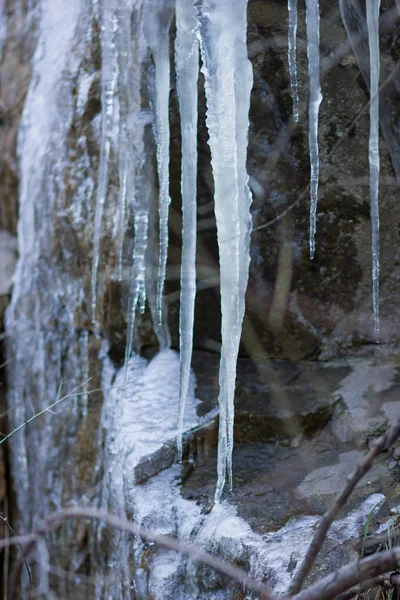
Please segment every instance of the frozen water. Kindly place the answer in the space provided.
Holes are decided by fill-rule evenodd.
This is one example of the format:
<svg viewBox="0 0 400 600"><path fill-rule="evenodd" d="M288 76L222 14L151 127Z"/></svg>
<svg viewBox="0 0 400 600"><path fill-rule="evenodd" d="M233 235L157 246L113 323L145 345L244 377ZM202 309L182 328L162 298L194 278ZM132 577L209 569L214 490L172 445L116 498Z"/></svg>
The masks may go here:
<svg viewBox="0 0 400 600"><path fill-rule="evenodd" d="M180 459L182 456L182 437L184 414L189 383L193 341L194 315L196 288L197 185L197 83L199 71L199 56L198 39L194 32L196 25L194 6L186 0L176 0L176 25L177 29L175 45L175 52L178 94L181 120L182 150L181 184L182 202L182 251L180 313L180 387L179 410L178 449Z"/></svg>
<svg viewBox="0 0 400 600"><path fill-rule="evenodd" d="M379 174L380 168L379 145L379 85L380 63L379 40L379 22L380 0L366 0L366 10L368 37L370 60L370 124L369 147L370 185L370 204L372 239L372 274L374 325L376 341L379 342Z"/></svg>
<svg viewBox="0 0 400 600"><path fill-rule="evenodd" d="M219 380L220 390L219 396L220 416L218 451L218 478L215 500L220 501L227 473L231 483L232 479L231 463L233 444L234 401L237 357L241 333L250 258L249 251L251 224L250 210L251 199L246 168L248 117L252 84L252 68L247 56L246 33L246 20L247 0L239 0L234 3L227 0L217 0L210 9L208 2L197 8L198 27L207 102L206 122L209 133L215 192L214 197L219 249L222 324L221 328L222 340Z"/></svg>
<svg viewBox="0 0 400 600"><path fill-rule="evenodd" d="M311 173L310 184L310 258L314 259L315 247L316 223L318 196L319 170L318 120L319 109L322 98L320 82L319 28L319 0L306 0L307 45L309 80L309 138L310 160Z"/></svg>

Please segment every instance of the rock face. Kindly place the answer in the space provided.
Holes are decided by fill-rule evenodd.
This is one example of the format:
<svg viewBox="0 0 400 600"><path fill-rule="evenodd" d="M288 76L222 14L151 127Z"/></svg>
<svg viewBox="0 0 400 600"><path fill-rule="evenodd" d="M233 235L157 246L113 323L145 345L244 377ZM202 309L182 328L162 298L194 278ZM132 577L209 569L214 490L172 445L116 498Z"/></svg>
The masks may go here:
<svg viewBox="0 0 400 600"><path fill-rule="evenodd" d="M249 0L248 48L254 71L248 162L253 201L252 261L238 374L234 487L221 504L210 511L215 486L217 370L220 322L216 240L202 80L199 84L199 126L198 293L196 307L194 374L185 429L185 461L176 464L175 419L178 390L178 358L166 345L178 346L180 231L180 132L174 73L170 98L171 148L171 239L166 296L169 331L153 324L157 254L157 190L154 137L151 126L151 89L154 73L150 51L144 57L140 88L144 123L145 180L152 209L147 264L148 304L135 329L137 351L125 372L126 316L130 281L129 262L124 263L122 282L117 275L118 142L112 139L102 235L96 326L91 315L91 272L101 124L100 76L102 65L100 14L103 3L87 0L24 2L7 3L1 70L1 99L7 107L0 126L1 174L0 226L14 234L16 212L19 205L18 243L19 257L7 318L8 396L11 429L46 410L11 438L10 448L15 504L14 516L19 534L29 532L49 512L72 503L90 504L107 509L159 531L182 537L239 564L283 591L311 536L314 526L368 443L397 415L398 271L397 243L400 211L392 165L382 138L381 219L382 345L372 357L371 277L368 169L368 114L360 112L369 99L351 53L337 51L347 44L337 4L321 0L321 50L324 74L320 126L321 175L316 259L308 260L308 210L307 73L306 48L299 42L298 66L301 98L300 125L293 127L288 79L286 2ZM63 525L47 544L55 569L39 580L33 567L34 583L64 598L233 600L242 596L238 586L189 561L120 534L111 534L104 526L78 521ZM356 556L348 540L358 538L371 510L387 523L399 474L398 455L384 456L356 492L347 512L331 534L318 566L320 575ZM126 238L126 257L133 250L132 214ZM395 55L398 23L394 19L391 50ZM305 21L300 8L299 40L304 39ZM289 553L294 539L304 539L304 547ZM21 581L21 597L28 597L28 581ZM14 40L22 40L18 51L12 51Z"/></svg>

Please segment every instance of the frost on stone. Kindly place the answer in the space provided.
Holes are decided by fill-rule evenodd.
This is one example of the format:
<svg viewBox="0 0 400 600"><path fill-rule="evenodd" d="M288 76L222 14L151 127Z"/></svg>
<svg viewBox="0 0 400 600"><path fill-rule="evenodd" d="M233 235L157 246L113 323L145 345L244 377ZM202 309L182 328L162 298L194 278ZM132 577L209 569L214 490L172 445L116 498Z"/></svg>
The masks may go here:
<svg viewBox="0 0 400 600"><path fill-rule="evenodd" d="M214 195L219 251L222 325L221 330L222 343L219 379L220 390L219 397L220 417L218 451L218 479L215 499L219 502L227 474L232 482L233 429L236 365L245 306L245 296L250 258L249 251L251 224L250 208L251 200L246 167L247 142L249 119L250 94L253 82L252 68L247 56L246 35L246 20L247 0L239 0L233 4L230 0L217 0L212 6L207 2L198 7L196 17L198 21L197 33L199 37L207 103L206 125L208 129L215 191Z"/></svg>

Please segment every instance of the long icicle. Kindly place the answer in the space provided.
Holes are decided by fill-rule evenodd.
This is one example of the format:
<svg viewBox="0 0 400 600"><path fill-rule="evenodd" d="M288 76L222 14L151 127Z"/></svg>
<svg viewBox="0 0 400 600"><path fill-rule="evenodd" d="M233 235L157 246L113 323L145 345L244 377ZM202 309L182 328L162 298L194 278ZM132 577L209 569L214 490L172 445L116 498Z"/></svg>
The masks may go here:
<svg viewBox="0 0 400 600"><path fill-rule="evenodd" d="M370 123L369 146L370 188L370 206L372 237L372 271L374 326L376 341L379 344L379 176L380 168L379 145L379 86L380 64L379 39L379 22L380 0L366 0L366 10L368 37L370 64Z"/></svg>
<svg viewBox="0 0 400 600"><path fill-rule="evenodd" d="M219 398L220 416L218 450L218 478L214 501L219 502L223 491L227 472L232 483L232 465L234 402L237 358L241 333L250 258L249 243L251 224L250 210L251 197L247 182L246 161L250 98L253 80L251 65L247 56L246 33L246 22L247 0L215 0L211 8L208 0L201 3L196 2L199 37L207 101L206 121L209 133L209 142L211 150L215 192L214 196L219 248L221 305L222 321L221 332L222 342L219 381L220 389Z"/></svg>
<svg viewBox="0 0 400 600"><path fill-rule="evenodd" d="M146 299L146 256L148 244L150 189L146 172L145 129L150 122L146 113L142 112L141 80L144 60L147 53L147 46L144 39L144 4L143 0L136 0L135 6L136 16L133 33L129 35L129 51L124 67L125 71L126 91L128 100L127 111L128 118L120 123L120 127L125 125L128 157L128 170L126 174L126 206L133 217L134 223L134 243L133 248L130 281L130 289L127 316L127 340L125 352L125 377L134 339L136 309L143 313L145 309ZM130 15L124 15L128 23L130 32L131 22ZM124 176L126 171L121 171Z"/></svg>
<svg viewBox="0 0 400 600"><path fill-rule="evenodd" d="M98 175L93 250L93 258L91 280L92 314L93 321L96 321L97 293L97 280L100 256L100 246L103 216L108 184L108 171L113 127L114 105L115 88L117 79L117 55L115 42L116 16L116 0L104 0L101 31L102 66L101 85L101 113L102 121L100 151L100 159Z"/></svg>
<svg viewBox="0 0 400 600"><path fill-rule="evenodd" d="M297 123L299 119L299 104L298 85L297 74L296 57L298 15L297 12L297 0L288 0L288 17L289 21L288 32L288 58L290 82L293 106L293 120Z"/></svg>
<svg viewBox="0 0 400 600"><path fill-rule="evenodd" d="M157 161L159 184L159 234L160 238L158 279L157 292L157 314L158 324L162 326L163 318L163 295L166 273L166 267L168 255L168 223L170 199L169 192L169 146L170 142L169 119L170 68L169 49L169 34L174 5L173 0L153 0L148 2L145 24L145 34L147 42L152 52L155 66L156 110L155 134L157 147Z"/></svg>
<svg viewBox="0 0 400 600"><path fill-rule="evenodd" d="M119 175L118 222L118 280L122 281L123 251L125 228L128 171L129 171L131 147L129 143L129 120L130 116L129 97L129 67L132 59L131 54L131 9L128 2L124 1L119 4L117 12L117 37L119 68Z"/></svg>
<svg viewBox="0 0 400 600"><path fill-rule="evenodd" d="M176 25L177 29L175 51L178 96L180 109L182 144L181 188L182 198L182 253L181 276L180 309L180 382L178 436L177 441L179 458L182 459L182 440L185 408L189 385L193 340L194 315L196 291L196 256L197 178L197 85L199 69L199 52L198 41L195 31L196 23L194 6L186 0L176 0Z"/></svg>
<svg viewBox="0 0 400 600"><path fill-rule="evenodd" d="M310 258L314 259L315 249L316 220L318 197L319 163L318 130L318 121L319 109L322 98L320 83L319 29L319 0L306 0L307 49L308 59L308 67L310 87L309 98L309 140L310 162L311 175L310 186Z"/></svg>

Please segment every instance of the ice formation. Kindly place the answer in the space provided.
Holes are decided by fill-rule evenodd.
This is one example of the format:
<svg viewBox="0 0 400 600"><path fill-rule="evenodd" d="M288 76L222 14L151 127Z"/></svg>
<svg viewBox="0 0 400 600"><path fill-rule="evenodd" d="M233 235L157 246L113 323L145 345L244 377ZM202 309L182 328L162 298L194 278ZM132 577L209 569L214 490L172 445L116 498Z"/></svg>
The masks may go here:
<svg viewBox="0 0 400 600"><path fill-rule="evenodd" d="M373 295L374 326L375 330L376 341L379 342L379 173L380 169L379 146L379 84L380 64L379 41L379 22L380 0L366 0L366 13L370 62L370 124L369 147L370 187L370 205L372 236L372 273Z"/></svg>
<svg viewBox="0 0 400 600"><path fill-rule="evenodd" d="M159 184L159 263L157 301L157 316L159 325L163 320L163 294L165 281L168 250L168 222L170 198L169 191L169 146L170 142L169 117L170 71L169 46L169 34L171 21L173 16L174 0L148 0L145 6L145 14L144 29L146 40L152 52L155 68L156 105L155 110L155 136L157 148L157 160Z"/></svg>
<svg viewBox="0 0 400 600"><path fill-rule="evenodd" d="M97 293L97 280L100 257L100 248L104 208L107 196L108 182L108 173L113 126L115 99L115 91L117 80L117 56L115 40L116 28L116 0L104 0L103 4L102 21L101 29L102 33L101 38L102 58L101 89L102 125L100 149L100 159L98 175L93 248L93 256L91 290L92 298L92 315L94 322L96 319Z"/></svg>
<svg viewBox="0 0 400 600"><path fill-rule="evenodd" d="M132 8L130 1L117 6L114 0L105 0L103 14L102 133L97 197L92 285L92 304L95 313L102 216L105 204L116 79L118 74L119 118L119 172L120 186L118 210L118 278L122 279L124 259L124 236L129 208L134 219L134 246L131 258L131 289L128 308L128 325L125 361L127 366L133 345L136 306L144 311L146 296L146 257L149 223L149 199L140 183L140 172L144 155L144 128L146 124L140 105L140 76L146 48L150 49L154 63L153 124L156 145L158 178L159 246L156 316L158 325L163 323L163 298L168 250L169 180L169 154L170 28L174 11L176 15L175 57L182 140L182 213L183 217L180 322L180 387L178 417L178 451L182 456L182 434L191 363L196 285L197 107L197 84L200 48L207 103L206 121L212 158L221 278L222 345L219 381L220 424L218 450L218 479L215 499L219 502L227 475L232 483L233 420L236 368L245 302L249 263L249 246L251 227L250 209L251 197L247 182L246 162L248 122L252 76L251 65L247 57L246 30L247 0L224 0L187 2L183 0L142 0L137 7L136 31L132 32L129 18ZM314 258L319 174L318 118L321 99L319 41L319 0L306 0L307 49L310 90L309 106L310 186L310 257ZM376 91L379 84L379 46L372 13L377 3L371 0L367 6L369 13L368 35L371 57L371 126L370 149L371 179L371 210L373 238L373 297L376 331L378 336L379 241L378 194L379 159L377 146L379 102ZM298 121L298 91L296 61L297 0L288 0L289 19L288 56L294 120Z"/></svg>
<svg viewBox="0 0 400 600"><path fill-rule="evenodd" d="M318 122L319 109L322 98L320 83L319 24L320 19L319 14L319 0L306 0L307 47L309 79L309 139L310 161L311 174L310 183L310 258L314 259L315 247L316 221L318 196L319 166Z"/></svg>
<svg viewBox="0 0 400 600"><path fill-rule="evenodd" d="M232 471L233 430L236 364L240 341L250 258L249 247L251 224L250 208L251 196L247 183L246 158L247 151L248 117L252 84L252 68L247 56L246 31L246 20L247 0L237 0L234 4L229 0L219 0L211 5L206 1L197 11L198 29L207 102L206 124L208 129L215 190L214 196L219 248L221 305L222 320L221 331L222 342L219 381L220 390L219 395L220 419L218 449L218 478L215 498L218 502L223 490L227 472L231 483Z"/></svg>
<svg viewBox="0 0 400 600"><path fill-rule="evenodd" d="M182 438L184 415L189 383L193 341L194 314L196 290L196 263L197 179L197 85L199 66L199 55L198 40L195 34L196 23L194 6L185 0L176 0L176 32L175 51L178 95L181 120L182 150L181 183L182 205L182 255L180 309L180 387L179 408L178 453L182 458Z"/></svg>
<svg viewBox="0 0 400 600"><path fill-rule="evenodd" d="M143 185L142 181L146 178L145 171L145 129L149 122L148 116L141 108L141 76L147 48L144 35L144 3L141 1L136 3L137 18L134 24L131 23L131 3L121 4L118 13L119 36L117 37L120 75L119 81L120 113L119 129L120 151L119 163L120 189L118 213L119 225L118 254L118 273L121 280L124 260L124 241L126 225L126 213L129 209L134 225L134 238L132 254L128 259L130 270L130 289L127 314L127 339L125 357L125 364L127 364L133 345L135 317L137 307L144 313L146 300L146 256L148 244L149 214L149 186Z"/></svg>
<svg viewBox="0 0 400 600"><path fill-rule="evenodd" d="M299 118L299 98L298 91L297 68L296 62L297 30L298 19L297 10L297 0L288 0L288 16L289 20L288 35L288 58L290 82L293 106L293 116L294 122L298 122Z"/></svg>

